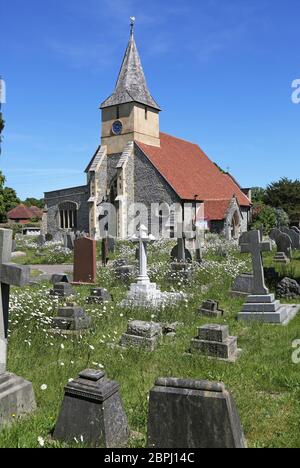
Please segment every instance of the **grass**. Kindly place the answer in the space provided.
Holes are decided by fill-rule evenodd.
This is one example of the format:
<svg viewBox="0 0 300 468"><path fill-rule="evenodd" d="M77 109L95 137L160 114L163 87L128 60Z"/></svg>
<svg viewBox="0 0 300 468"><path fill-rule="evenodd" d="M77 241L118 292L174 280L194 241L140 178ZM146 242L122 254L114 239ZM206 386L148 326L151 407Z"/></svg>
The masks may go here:
<svg viewBox="0 0 300 468"><path fill-rule="evenodd" d="M242 300L230 298L228 293L237 265L245 271L249 270L249 258L235 253L227 260L211 253L207 255L209 266L196 274L195 280L189 285L179 284L175 287L189 294L189 301L175 308L167 308L156 313L144 310L122 310L118 304L125 295L129 286L115 280L109 269L99 269L98 284L108 288L114 297L114 302L106 306L86 305L89 288L77 288L75 302L82 305L93 320L92 328L86 333L76 337L51 336L49 320L57 312L58 302L47 295L50 285L46 283L33 288L14 289L11 307L8 370L33 382L38 408L35 413L0 433L0 447L38 447L38 436L46 439L55 425L62 399L64 385L86 367L104 366L109 378L119 381L123 399L131 430L141 434L140 438L131 440L130 447L146 447L146 435L148 404L147 398L156 378L165 376L222 381L233 394L236 401L249 447L300 447L300 389L299 366L292 363L293 341L300 338L300 313L288 327L236 322L236 317L242 306ZM223 318L210 321L229 325L231 334L238 336L238 345L244 351L235 365L195 356L185 355L191 340L196 335L197 327L208 323L208 319L199 317L196 310L205 298L217 299L225 313ZM163 344L153 353L130 350L111 349L110 343L117 343L125 330L129 319L182 322L174 340L165 338ZM149 251L150 269L162 289L172 289L165 277L169 248ZM300 273L300 258L296 257L290 268ZM209 293L201 294L200 285L208 283L212 285ZM270 266L272 257L266 254L266 264ZM122 246L117 255L122 256L126 247ZM47 384L47 390L41 391L42 384ZM230 261L233 272L228 274ZM61 447L60 443L49 446Z"/></svg>

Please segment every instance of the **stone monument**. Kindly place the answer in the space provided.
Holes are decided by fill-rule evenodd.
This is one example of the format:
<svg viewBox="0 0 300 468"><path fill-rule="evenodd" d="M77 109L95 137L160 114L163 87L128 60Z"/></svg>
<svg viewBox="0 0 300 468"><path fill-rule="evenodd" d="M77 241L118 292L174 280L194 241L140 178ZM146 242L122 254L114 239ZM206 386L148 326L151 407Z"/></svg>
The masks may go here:
<svg viewBox="0 0 300 468"><path fill-rule="evenodd" d="M35 399L32 384L22 378L6 371L7 355L7 344L10 285L22 287L30 282L30 268L11 263L12 243L12 230L0 229L0 428L6 425L28 413L32 412L36 407Z"/></svg>
<svg viewBox="0 0 300 468"><path fill-rule="evenodd" d="M90 304L100 304L107 303L112 301L112 297L106 288L94 288L90 290L90 295L86 301Z"/></svg>
<svg viewBox="0 0 300 468"><path fill-rule="evenodd" d="M148 426L148 447L152 449L163 449L226 448L245 448L246 444L242 427L235 403L231 395L226 389L223 383L219 383L203 381L185 380L174 378L161 378L156 381L155 386L150 392Z"/></svg>
<svg viewBox="0 0 300 468"><path fill-rule="evenodd" d="M219 309L219 304L217 301L211 300L208 300L204 301L198 312L202 316L210 317L214 317L216 318L221 317L224 315L224 311Z"/></svg>
<svg viewBox="0 0 300 468"><path fill-rule="evenodd" d="M69 297L75 294L73 289L70 283L65 282L55 283L52 290L50 290L50 296L54 296L62 298Z"/></svg>
<svg viewBox="0 0 300 468"><path fill-rule="evenodd" d="M95 284L96 280L97 270L97 262L96 241L87 237L82 237L75 240L74 245L74 284Z"/></svg>
<svg viewBox="0 0 300 468"><path fill-rule="evenodd" d="M192 262L192 256L190 252L186 247L186 239L184 233L182 238L178 238L178 243L173 249L171 253L171 257L172 261L171 266L171 271L169 277L170 280L178 280L178 278L185 279L183 280L187 281L191 280L193 273L191 266Z"/></svg>
<svg viewBox="0 0 300 468"><path fill-rule="evenodd" d="M69 331L73 332L85 330L89 328L91 324L91 318L87 316L82 308L72 304L67 305L69 306L59 308L58 312L58 316L52 319L52 327L57 330L64 331Z"/></svg>
<svg viewBox="0 0 300 468"><path fill-rule="evenodd" d="M237 346L237 337L229 336L229 326L212 324L203 326L198 329L198 336L191 341L191 353L197 353L210 358L214 358L225 361L232 362L236 361L240 353L240 351Z"/></svg>
<svg viewBox="0 0 300 468"><path fill-rule="evenodd" d="M120 396L118 383L107 379L104 372L88 369L79 374L77 379L69 383L65 388L65 393L61 409L53 436L55 440L72 443L76 439L86 445L91 447L112 448L121 448L126 446L129 438L129 431L127 419Z"/></svg>
<svg viewBox="0 0 300 468"><path fill-rule="evenodd" d="M271 242L262 242L260 231L250 231L243 234L240 239L241 253L251 253L252 258L254 281L254 287L252 295L248 296L247 301L244 305L242 311L238 316L238 320L253 321L259 321L267 323L282 324L286 324L295 317L300 307L292 305L281 305L279 301L275 300L275 294L270 294L265 284L262 256L262 252L272 250Z"/></svg>
<svg viewBox="0 0 300 468"><path fill-rule="evenodd" d="M163 332L161 324L150 322L132 321L128 323L127 332L122 335L120 342L120 347L134 347L143 349L151 352L155 350L158 345L161 341Z"/></svg>

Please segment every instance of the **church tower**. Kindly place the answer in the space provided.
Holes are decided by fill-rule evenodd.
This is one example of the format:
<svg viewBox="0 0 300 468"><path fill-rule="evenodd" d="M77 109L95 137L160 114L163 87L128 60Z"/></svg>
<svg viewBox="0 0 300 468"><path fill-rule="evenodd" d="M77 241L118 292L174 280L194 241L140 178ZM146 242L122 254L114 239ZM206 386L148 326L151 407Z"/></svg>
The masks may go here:
<svg viewBox="0 0 300 468"><path fill-rule="evenodd" d="M160 143L159 113L161 109L150 94L146 81L140 58L135 41L133 32L134 26L134 20L132 17L131 24L130 38L120 71L114 92L108 99L103 102L101 106L102 112L102 146L107 147L107 155L111 154L122 153L129 141L137 141L149 145L159 147Z"/></svg>

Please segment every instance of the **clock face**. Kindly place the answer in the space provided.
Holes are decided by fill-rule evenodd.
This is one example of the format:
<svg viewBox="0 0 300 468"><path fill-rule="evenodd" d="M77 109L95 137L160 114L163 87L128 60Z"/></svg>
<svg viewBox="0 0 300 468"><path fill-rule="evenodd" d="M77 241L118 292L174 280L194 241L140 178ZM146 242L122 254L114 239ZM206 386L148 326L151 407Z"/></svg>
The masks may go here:
<svg viewBox="0 0 300 468"><path fill-rule="evenodd" d="M122 131L123 126L122 123L118 120L119 121L115 121L112 126L112 130L115 135L120 135Z"/></svg>

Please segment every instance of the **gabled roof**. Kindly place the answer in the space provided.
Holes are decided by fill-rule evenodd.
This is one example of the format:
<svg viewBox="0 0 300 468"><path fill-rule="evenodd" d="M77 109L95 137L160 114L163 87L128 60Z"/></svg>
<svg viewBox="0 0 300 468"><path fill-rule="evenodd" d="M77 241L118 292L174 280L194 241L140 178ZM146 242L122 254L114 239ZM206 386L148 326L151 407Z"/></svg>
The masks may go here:
<svg viewBox="0 0 300 468"><path fill-rule="evenodd" d="M225 219L226 218L229 211L231 205L234 200L236 200L238 207L240 208L237 200L234 196L233 198L224 200L209 200L205 201L204 206L205 219L207 220L214 221L220 221Z"/></svg>
<svg viewBox="0 0 300 468"><path fill-rule="evenodd" d="M131 102L135 102L143 104L158 110L160 110L158 105L150 94L146 81L139 54L136 45L133 34L131 34L129 42L119 74L114 93L105 101L101 104L101 108L104 108Z"/></svg>
<svg viewBox="0 0 300 468"><path fill-rule="evenodd" d="M219 168L215 165L197 145L174 137L161 132L160 136L161 146L159 147L150 146L136 141L136 143L146 156L174 190L182 200L214 201L227 200L231 200L235 195L240 206L251 207L251 202L229 175L221 172Z"/></svg>
<svg viewBox="0 0 300 468"><path fill-rule="evenodd" d="M28 208L32 213L33 215L33 217L38 218L42 218L43 214L43 211L39 208L35 206L32 206Z"/></svg>
<svg viewBox="0 0 300 468"><path fill-rule="evenodd" d="M31 219L37 216L29 209L29 208L22 204L13 209L7 213L7 218L10 219L14 220L15 219Z"/></svg>

